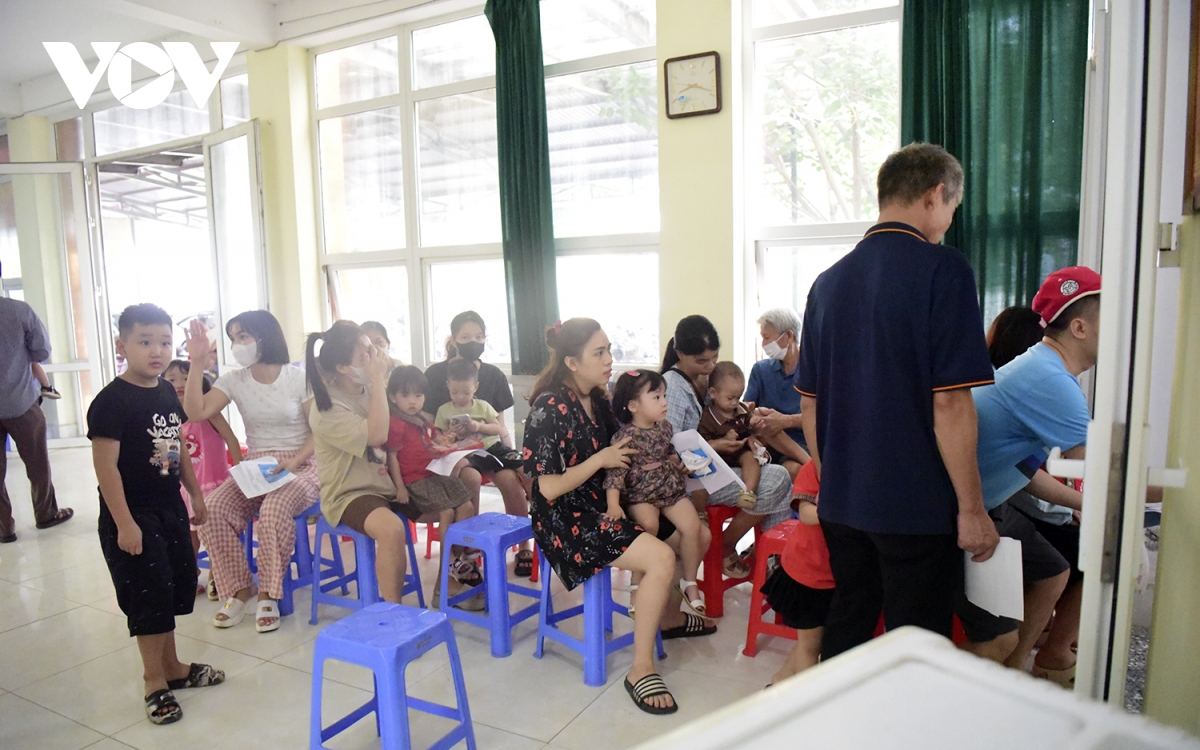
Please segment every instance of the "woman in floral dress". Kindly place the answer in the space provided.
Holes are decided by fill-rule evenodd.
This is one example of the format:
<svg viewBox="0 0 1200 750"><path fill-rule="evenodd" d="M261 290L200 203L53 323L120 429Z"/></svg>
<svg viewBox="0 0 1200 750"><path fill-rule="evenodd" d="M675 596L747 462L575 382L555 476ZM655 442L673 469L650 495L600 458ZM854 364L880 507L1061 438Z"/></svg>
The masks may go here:
<svg viewBox="0 0 1200 750"><path fill-rule="evenodd" d="M634 629L634 660L624 684L638 708L652 714L674 713L678 706L653 666L655 641L675 571L675 555L668 546L627 519L613 519L605 515L607 504L603 484L606 468L629 467L627 440L608 445L618 426L603 390L611 374L610 342L597 321L578 317L551 328L546 335L553 356L534 387L524 440L525 472L533 477L532 514L534 538L568 591L597 574L608 575L606 568L615 567L641 574L638 617Z"/></svg>

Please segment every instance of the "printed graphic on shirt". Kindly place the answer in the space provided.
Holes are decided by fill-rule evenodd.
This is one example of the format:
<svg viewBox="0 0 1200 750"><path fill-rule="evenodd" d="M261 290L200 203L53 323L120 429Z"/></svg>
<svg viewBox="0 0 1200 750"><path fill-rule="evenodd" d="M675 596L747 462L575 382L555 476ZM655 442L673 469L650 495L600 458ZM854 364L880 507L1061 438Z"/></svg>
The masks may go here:
<svg viewBox="0 0 1200 750"><path fill-rule="evenodd" d="M181 424L178 414L172 413L165 416L155 413L153 417L153 426L147 429L153 443L154 449L149 462L157 468L162 476L180 473L180 457L181 443L179 439Z"/></svg>

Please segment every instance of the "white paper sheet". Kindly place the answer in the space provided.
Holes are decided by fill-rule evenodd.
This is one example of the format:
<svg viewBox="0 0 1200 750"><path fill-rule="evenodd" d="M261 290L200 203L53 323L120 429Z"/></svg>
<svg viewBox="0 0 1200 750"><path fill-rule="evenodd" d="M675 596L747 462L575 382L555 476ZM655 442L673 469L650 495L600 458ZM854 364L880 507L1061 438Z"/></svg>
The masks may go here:
<svg viewBox="0 0 1200 750"><path fill-rule="evenodd" d="M275 474L268 473L279 464L275 458L269 456L250 460L244 460L230 469L230 474L235 480L239 488L247 498L259 497L292 481L296 478L293 473L286 471Z"/></svg>
<svg viewBox="0 0 1200 750"><path fill-rule="evenodd" d="M992 614L1019 620L1023 620L1023 582L1021 541L1001 536L999 544L991 558L983 562L973 562L970 553L964 553L966 595L969 601Z"/></svg>
<svg viewBox="0 0 1200 750"><path fill-rule="evenodd" d="M687 478L686 489L689 493L701 489L713 493L735 482L741 489L745 489L745 485L695 429L673 434L672 444L678 452L690 451L711 459L711 463L703 475L694 473Z"/></svg>
<svg viewBox="0 0 1200 750"><path fill-rule="evenodd" d="M455 465L463 458L468 456L477 454L488 455L487 451L480 449L471 449L452 452L434 460L430 461L426 468L433 473L445 476L449 476Z"/></svg>

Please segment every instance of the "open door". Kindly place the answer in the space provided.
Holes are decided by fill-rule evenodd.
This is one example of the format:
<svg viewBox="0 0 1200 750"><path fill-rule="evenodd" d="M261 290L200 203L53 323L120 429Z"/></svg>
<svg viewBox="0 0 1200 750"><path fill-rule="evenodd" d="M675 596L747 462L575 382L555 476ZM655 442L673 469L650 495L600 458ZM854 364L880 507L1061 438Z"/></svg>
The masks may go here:
<svg viewBox="0 0 1200 750"><path fill-rule="evenodd" d="M203 148L212 244L219 300L216 324L216 339L222 342L218 347L218 359L222 367L233 362L228 340L223 334L225 322L235 315L248 310L266 309L268 301L264 230L263 225L261 171L257 119L226 129L203 138Z"/></svg>
<svg viewBox="0 0 1200 750"><path fill-rule="evenodd" d="M52 349L51 360L43 365L62 398L43 402L48 425L48 444L52 448L86 445L86 412L95 393L104 385L100 368L101 352L97 309L104 292L94 275L83 168L81 163L26 163L22 164L0 164L0 234L15 241L17 253L5 264L3 295L22 299L32 306L49 331ZM15 259L18 267L9 267Z"/></svg>

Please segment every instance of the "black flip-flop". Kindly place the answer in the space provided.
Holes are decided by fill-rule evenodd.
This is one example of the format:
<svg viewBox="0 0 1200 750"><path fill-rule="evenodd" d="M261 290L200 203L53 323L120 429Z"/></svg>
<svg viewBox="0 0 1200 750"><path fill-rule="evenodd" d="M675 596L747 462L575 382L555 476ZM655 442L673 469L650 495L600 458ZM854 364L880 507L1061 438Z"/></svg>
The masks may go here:
<svg viewBox="0 0 1200 750"><path fill-rule="evenodd" d="M157 725L173 723L179 720L183 717L182 709L170 689L161 689L145 697L145 704L147 716L150 721Z"/></svg>
<svg viewBox="0 0 1200 750"><path fill-rule="evenodd" d="M225 680L225 673L206 664L192 663L188 674L185 678L167 681L169 690L186 689L204 687L220 684Z"/></svg>
<svg viewBox="0 0 1200 750"><path fill-rule="evenodd" d="M74 514L73 508L64 508L59 510L53 518L47 521L36 523L36 528L40 530L48 529L58 525L64 523L72 518Z"/></svg>
<svg viewBox="0 0 1200 750"><path fill-rule="evenodd" d="M717 632L717 625L705 625L705 619L685 612L685 624L676 627L661 631L662 640L707 636Z"/></svg>
<svg viewBox="0 0 1200 750"><path fill-rule="evenodd" d="M657 715L674 714L678 709L678 705L660 675L653 673L642 678L635 684L630 683L627 676L624 681L624 686L637 707L647 713ZM648 699L664 695L671 697L672 705L668 707L660 707L649 704Z"/></svg>

